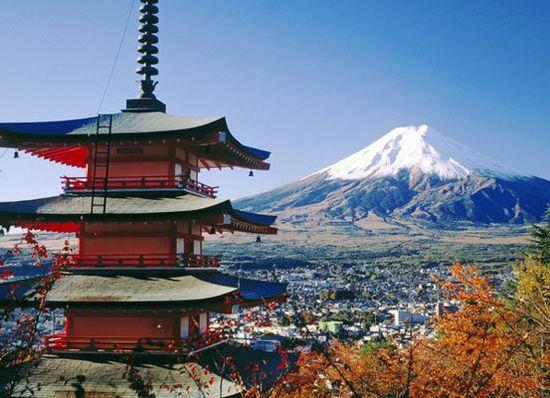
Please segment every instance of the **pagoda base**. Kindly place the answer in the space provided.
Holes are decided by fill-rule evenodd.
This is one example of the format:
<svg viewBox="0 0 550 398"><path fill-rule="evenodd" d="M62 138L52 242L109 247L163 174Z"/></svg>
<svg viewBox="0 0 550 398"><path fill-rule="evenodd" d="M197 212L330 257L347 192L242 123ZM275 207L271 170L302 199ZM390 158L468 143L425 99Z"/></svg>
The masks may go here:
<svg viewBox="0 0 550 398"><path fill-rule="evenodd" d="M124 112L166 112L166 105L158 99L154 98L140 98L136 99L128 99L126 102L126 109L121 110Z"/></svg>

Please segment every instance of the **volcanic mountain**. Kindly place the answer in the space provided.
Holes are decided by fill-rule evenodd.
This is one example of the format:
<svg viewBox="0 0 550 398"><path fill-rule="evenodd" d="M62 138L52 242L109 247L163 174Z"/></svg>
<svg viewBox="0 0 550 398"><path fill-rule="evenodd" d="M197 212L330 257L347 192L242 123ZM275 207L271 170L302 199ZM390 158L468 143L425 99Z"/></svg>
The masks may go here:
<svg viewBox="0 0 550 398"><path fill-rule="evenodd" d="M475 223L520 223L540 221L550 201L550 181L516 171L445 136L425 125L415 127L400 127L391 131L370 145L342 160L295 182L268 192L240 200L237 204L246 210L276 212L284 219L303 220L311 218L322 220L355 222L366 218L373 214L388 219L421 221L431 223L451 223L465 221Z"/></svg>

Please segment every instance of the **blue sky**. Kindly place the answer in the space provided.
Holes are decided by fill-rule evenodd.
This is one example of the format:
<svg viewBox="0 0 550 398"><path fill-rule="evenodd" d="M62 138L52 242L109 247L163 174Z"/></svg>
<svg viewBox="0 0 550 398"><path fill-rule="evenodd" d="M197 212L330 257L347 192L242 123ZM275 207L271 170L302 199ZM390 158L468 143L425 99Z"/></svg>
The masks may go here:
<svg viewBox="0 0 550 398"><path fill-rule="evenodd" d="M167 104L169 114L199 116L226 115L232 130L243 143L273 151L272 170L248 178L248 171L204 172L203 181L221 186L223 196L235 198L273 188L301 177L357 151L396 126L426 123L439 131L517 169L550 179L550 1L243 1L202 1L160 0L160 72L157 96ZM103 92L130 5L130 0L61 1L48 2L9 0L3 1L3 39L0 43L1 88L0 117L2 121L51 120L95 115ZM11 152L0 158L0 201L36 197L58 193L60 174L80 175L81 171L54 166L41 160L24 157L15 161ZM123 108L125 99L136 97L137 0L128 33L105 101L100 112L115 112Z"/></svg>

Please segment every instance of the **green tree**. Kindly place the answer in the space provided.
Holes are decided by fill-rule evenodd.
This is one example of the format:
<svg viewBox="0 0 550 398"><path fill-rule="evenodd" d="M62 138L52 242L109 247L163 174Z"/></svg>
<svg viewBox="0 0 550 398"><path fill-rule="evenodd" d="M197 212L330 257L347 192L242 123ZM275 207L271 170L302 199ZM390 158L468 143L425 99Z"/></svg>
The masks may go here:
<svg viewBox="0 0 550 398"><path fill-rule="evenodd" d="M373 354L380 350L390 350L395 349L394 344L389 340L385 338L381 337L370 341L368 341L361 347L360 351L360 355L363 357L368 354Z"/></svg>
<svg viewBox="0 0 550 398"><path fill-rule="evenodd" d="M285 327L290 326L290 324L291 322L289 317L285 315L283 315L279 320L279 325Z"/></svg>
<svg viewBox="0 0 550 398"><path fill-rule="evenodd" d="M531 239L532 245L527 254L534 258L538 261L545 265L550 265L550 207L546 214L546 223L542 225L533 225L531 233Z"/></svg>

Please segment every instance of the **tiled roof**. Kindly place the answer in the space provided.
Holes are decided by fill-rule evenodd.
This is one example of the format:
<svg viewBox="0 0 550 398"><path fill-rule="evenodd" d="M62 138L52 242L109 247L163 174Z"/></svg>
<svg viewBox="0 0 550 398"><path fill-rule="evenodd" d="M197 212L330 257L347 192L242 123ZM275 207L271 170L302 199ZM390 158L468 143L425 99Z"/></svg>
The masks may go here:
<svg viewBox="0 0 550 398"><path fill-rule="evenodd" d="M66 397L77 397L136 398L136 392L131 389L128 379L127 363L109 358L95 358L61 357L53 355L44 355L35 369L31 367L28 380L22 380L12 397L26 397L31 396L39 398ZM194 398L205 397L219 398L236 396L241 392L241 388L234 383L214 373L207 370L197 363L178 364L149 363L134 366L144 381L152 380L153 392L158 398L165 398L179 396ZM170 392L161 385L171 386L182 385L176 391ZM29 387L33 393L29 393Z"/></svg>
<svg viewBox="0 0 550 398"><path fill-rule="evenodd" d="M140 134L190 131L195 129L208 128L227 130L227 124L224 117L208 117L204 118L190 117L179 117L160 112L143 112L137 113L127 112L113 114L112 134ZM59 121L30 122L0 123L0 132L25 135L47 136L86 135L96 135L97 116L85 118ZM101 124L106 125L108 121L108 115L101 115ZM106 131L101 131L100 134L106 134Z"/></svg>
<svg viewBox="0 0 550 398"><path fill-rule="evenodd" d="M275 282L267 282L235 277L215 270L201 271L188 271L174 267L174 269L164 269L160 270L150 269L88 269L83 268L69 272L64 272L47 295L47 304L51 306L63 306L70 303L74 305L103 305L107 303L111 305L131 306L135 304L140 307L147 306L157 307L161 305L183 305L206 301L219 303L227 294L236 293L242 298L244 304L261 302L279 298L285 294L287 284ZM39 280L25 284L28 295ZM25 297L25 292L19 291L19 297ZM1 299L10 299L9 296Z"/></svg>
<svg viewBox="0 0 550 398"><path fill-rule="evenodd" d="M212 283L198 278L192 275L164 276L152 276L148 277L125 275L92 275L68 274L62 276L60 280L56 282L47 296L47 302L51 305L66 303L90 303L105 302L116 303L120 302L131 303L155 303L172 302L177 303L199 301L222 297L237 290L236 288Z"/></svg>
<svg viewBox="0 0 550 398"><path fill-rule="evenodd" d="M91 201L91 196L66 194L58 196L31 200L0 203L0 222L16 219L35 220L39 215L41 219L48 221L81 220L81 218L100 219L104 217L112 220L114 216L134 216L138 218L142 215L157 215L164 218L169 215L177 216L197 216L213 214L226 213L244 222L265 226L270 226L277 217L234 210L229 200L205 198L188 194L176 196L151 197L129 196L108 196L105 216L101 214L90 215Z"/></svg>
<svg viewBox="0 0 550 398"><path fill-rule="evenodd" d="M227 140L231 142L249 155L262 161L270 157L270 152L255 148L246 146L239 142L230 132L225 117L209 117L203 118L175 116L160 112L120 112L113 115L112 128L111 132L118 140L148 138L146 139L165 138L177 135L223 132L227 133ZM0 123L0 147L4 136L8 141L27 140L43 141L51 140L61 142L77 142L93 139L96 134L97 117L59 121L29 122ZM107 125L109 115L101 115L101 125ZM103 135L108 133L108 129L101 129L98 134Z"/></svg>
<svg viewBox="0 0 550 398"><path fill-rule="evenodd" d="M107 196L106 214L125 214L194 212L219 207L225 208L230 204L229 200L213 199L186 194L174 197L150 197L128 196ZM23 213L42 215L58 215L62 214L75 215L90 214L91 196L63 194L59 196L38 199L0 203L0 212ZM101 199L101 195L96 193L95 197Z"/></svg>

